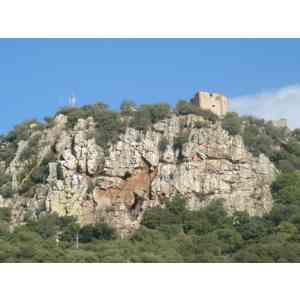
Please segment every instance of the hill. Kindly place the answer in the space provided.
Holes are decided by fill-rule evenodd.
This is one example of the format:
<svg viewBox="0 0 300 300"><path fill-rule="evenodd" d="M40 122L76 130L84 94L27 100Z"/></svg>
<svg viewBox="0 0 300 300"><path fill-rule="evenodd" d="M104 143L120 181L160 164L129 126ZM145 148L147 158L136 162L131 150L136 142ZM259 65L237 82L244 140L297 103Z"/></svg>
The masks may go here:
<svg viewBox="0 0 300 300"><path fill-rule="evenodd" d="M1 138L0 161L0 240L1 246L0 261L205 261L297 261L299 256L299 203L300 131L274 127L273 123L251 117L240 117L234 113L227 113L223 119L209 111L202 110L186 101L178 101L175 110L165 103L137 106L131 102L123 102L119 112L112 111L102 102L80 108L66 107L42 123L30 120L16 126L14 130Z"/></svg>

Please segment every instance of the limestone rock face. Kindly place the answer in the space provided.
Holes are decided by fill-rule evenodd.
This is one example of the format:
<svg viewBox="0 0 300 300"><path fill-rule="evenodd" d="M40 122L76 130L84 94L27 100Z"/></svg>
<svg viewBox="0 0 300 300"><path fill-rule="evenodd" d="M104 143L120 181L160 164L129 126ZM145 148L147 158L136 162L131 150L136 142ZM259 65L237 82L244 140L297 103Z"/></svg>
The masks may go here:
<svg viewBox="0 0 300 300"><path fill-rule="evenodd" d="M82 225L102 221L110 223L121 235L126 235L138 228L146 208L164 205L166 200L179 193L187 199L187 206L193 210L201 209L216 199L223 199L225 209L230 213L237 211L246 211L251 215L262 215L270 210L272 206L270 187L276 173L274 165L263 155L255 157L247 151L240 136L231 136L221 128L220 124L212 124L195 115L181 116L172 115L171 117L155 124L145 132L127 128L125 134L120 135L117 142L109 146L106 150L98 146L93 135L95 128L93 119L79 120L72 131L65 128L66 116L57 116L54 127L44 132L40 142L55 150L57 161L49 163L49 174L45 183L39 186L34 197L26 202L27 207L37 211L44 207L45 212L55 212L61 215L76 215ZM187 139L178 147L177 139L179 135L184 135ZM17 156L10 166L13 174L18 164ZM161 140L167 141L167 146L161 147ZM27 145L22 144L16 155Z"/></svg>
<svg viewBox="0 0 300 300"><path fill-rule="evenodd" d="M230 137L220 126L216 125L209 128L199 129L192 129L190 132L190 141L183 146L182 155L182 160L179 164L165 163L160 163L158 167L158 172L152 183L151 191L153 200L158 201L163 197L169 197L177 191L188 198L188 206L192 209L199 209L205 206L214 199L224 199L224 205L229 213L246 210L251 215L262 215L270 210L272 206L272 199L269 187L275 174L275 168L263 154L258 158L253 157L245 148L240 136Z"/></svg>

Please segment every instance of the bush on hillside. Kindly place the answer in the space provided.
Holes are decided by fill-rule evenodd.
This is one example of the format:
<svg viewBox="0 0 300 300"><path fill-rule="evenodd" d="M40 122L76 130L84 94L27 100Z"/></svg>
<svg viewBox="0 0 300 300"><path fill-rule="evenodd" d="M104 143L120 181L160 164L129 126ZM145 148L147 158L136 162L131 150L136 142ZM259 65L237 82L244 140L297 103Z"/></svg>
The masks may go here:
<svg viewBox="0 0 300 300"><path fill-rule="evenodd" d="M12 183L12 179L10 175L9 175L4 174L0 175L0 195L1 195L5 198L9 198L13 196Z"/></svg>
<svg viewBox="0 0 300 300"><path fill-rule="evenodd" d="M9 143L9 144L0 148L0 161L5 161L7 167L11 161L12 161L15 156L17 149L17 145L14 143Z"/></svg>
<svg viewBox="0 0 300 300"><path fill-rule="evenodd" d="M42 124L35 119L31 119L23 122L15 126L14 130L10 131L5 137L5 141L17 144L19 141L24 140L24 141L28 140L33 132L44 128L43 124Z"/></svg>
<svg viewBox="0 0 300 300"><path fill-rule="evenodd" d="M277 203L286 204L295 204L300 205L300 174L297 170L297 172L283 173L279 175L273 185L273 191L274 197L277 202Z"/></svg>
<svg viewBox="0 0 300 300"><path fill-rule="evenodd" d="M3 207L1 207L0 210L0 222L10 222L11 218L11 208Z"/></svg>
<svg viewBox="0 0 300 300"><path fill-rule="evenodd" d="M105 223L98 223L94 225L86 225L81 228L79 232L79 236L80 242L86 243L91 242L97 240L110 240L114 238L114 232L112 228L112 227Z"/></svg>
<svg viewBox="0 0 300 300"><path fill-rule="evenodd" d="M228 131L230 135L237 135L241 133L242 122L240 118L237 113L227 113L223 119L222 122L222 126L224 130Z"/></svg>
<svg viewBox="0 0 300 300"><path fill-rule="evenodd" d="M146 105L142 105L133 113L132 118L129 125L134 128L138 130L145 131L150 128L153 124L157 122L167 118L170 116L171 110L170 106L166 103L160 103L158 104Z"/></svg>
<svg viewBox="0 0 300 300"><path fill-rule="evenodd" d="M132 116L137 109L137 106L133 101L129 100L125 100L121 103L120 110L122 115L125 116Z"/></svg>
<svg viewBox="0 0 300 300"><path fill-rule="evenodd" d="M176 104L176 108L175 110L178 115L183 115L194 114L200 116L201 116L206 120L208 120L214 123L219 119L217 115L212 112L208 110L203 110L196 106L190 102L183 100L179 100Z"/></svg>
<svg viewBox="0 0 300 300"><path fill-rule="evenodd" d="M198 108L190 102L188 101L182 100L178 100L176 104L176 108L175 110L178 115L184 115L193 114L197 115L198 111Z"/></svg>

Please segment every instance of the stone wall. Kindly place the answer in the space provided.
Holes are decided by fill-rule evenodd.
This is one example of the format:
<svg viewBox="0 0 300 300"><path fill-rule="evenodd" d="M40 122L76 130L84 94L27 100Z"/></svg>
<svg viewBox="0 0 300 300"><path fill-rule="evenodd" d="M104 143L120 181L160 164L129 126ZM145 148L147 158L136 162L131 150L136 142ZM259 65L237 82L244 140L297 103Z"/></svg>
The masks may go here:
<svg viewBox="0 0 300 300"><path fill-rule="evenodd" d="M228 99L224 96L223 95L214 93L212 94L206 92L200 91L198 91L195 96L191 99L191 101L194 105L198 106L202 109L211 111L217 115L221 117L225 115L228 111L229 107L229 103Z"/></svg>
<svg viewBox="0 0 300 300"><path fill-rule="evenodd" d="M288 128L288 123L287 119L283 118L282 118L278 120L273 120L271 121L273 126L279 128Z"/></svg>

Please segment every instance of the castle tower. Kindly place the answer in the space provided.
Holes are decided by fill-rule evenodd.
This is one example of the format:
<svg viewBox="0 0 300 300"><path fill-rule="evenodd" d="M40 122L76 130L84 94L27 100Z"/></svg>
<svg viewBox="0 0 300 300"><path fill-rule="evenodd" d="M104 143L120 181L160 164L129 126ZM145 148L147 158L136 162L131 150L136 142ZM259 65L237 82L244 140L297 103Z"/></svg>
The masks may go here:
<svg viewBox="0 0 300 300"><path fill-rule="evenodd" d="M202 91L198 91L195 96L191 99L191 103L192 103L197 106L204 110L209 110L221 117L225 115L228 111L229 107L229 102L227 98L223 95L214 93L209 93Z"/></svg>
<svg viewBox="0 0 300 300"><path fill-rule="evenodd" d="M278 120L272 120L271 122L274 127L281 128L288 128L288 120L284 118L282 118Z"/></svg>

